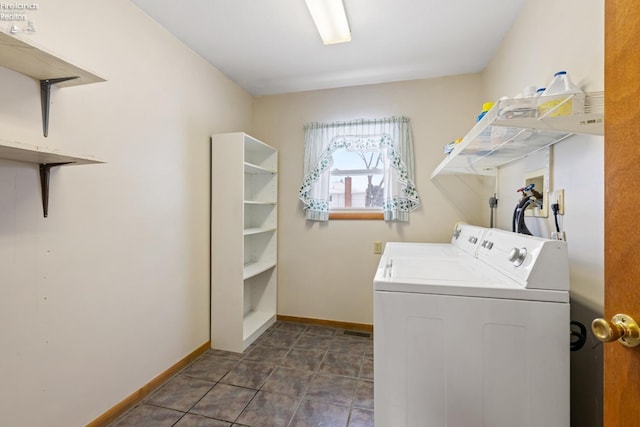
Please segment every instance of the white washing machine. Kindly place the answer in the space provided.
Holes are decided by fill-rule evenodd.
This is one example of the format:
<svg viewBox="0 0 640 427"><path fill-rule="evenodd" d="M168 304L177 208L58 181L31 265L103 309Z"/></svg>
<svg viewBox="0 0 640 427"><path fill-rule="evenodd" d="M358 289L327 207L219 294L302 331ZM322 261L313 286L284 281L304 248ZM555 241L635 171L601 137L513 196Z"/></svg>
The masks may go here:
<svg viewBox="0 0 640 427"><path fill-rule="evenodd" d="M374 281L374 334L375 426L382 427L569 427L569 283L567 250L565 242L542 239L499 230L457 225L451 245L408 243L388 243L381 259Z"/></svg>

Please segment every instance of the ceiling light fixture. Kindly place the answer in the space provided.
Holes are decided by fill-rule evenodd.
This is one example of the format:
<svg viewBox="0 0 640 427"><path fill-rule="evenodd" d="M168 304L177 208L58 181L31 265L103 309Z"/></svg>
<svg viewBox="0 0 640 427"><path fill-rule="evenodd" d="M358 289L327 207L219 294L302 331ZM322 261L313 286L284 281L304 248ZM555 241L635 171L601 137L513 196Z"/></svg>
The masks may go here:
<svg viewBox="0 0 640 427"><path fill-rule="evenodd" d="M351 35L344 5L342 0L305 0L308 8L320 35L325 45L347 42L351 41Z"/></svg>

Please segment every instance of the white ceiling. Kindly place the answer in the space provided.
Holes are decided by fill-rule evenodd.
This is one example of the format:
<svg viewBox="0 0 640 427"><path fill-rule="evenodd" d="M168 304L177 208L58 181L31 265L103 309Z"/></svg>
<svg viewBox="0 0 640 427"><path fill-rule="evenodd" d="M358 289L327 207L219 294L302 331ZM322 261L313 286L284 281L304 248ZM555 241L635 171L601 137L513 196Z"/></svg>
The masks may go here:
<svg viewBox="0 0 640 427"><path fill-rule="evenodd" d="M303 0L131 0L141 9L246 90L253 95L264 95L480 72L486 66L522 8L525 0L344 0L352 34L352 42L327 46L323 45Z"/></svg>

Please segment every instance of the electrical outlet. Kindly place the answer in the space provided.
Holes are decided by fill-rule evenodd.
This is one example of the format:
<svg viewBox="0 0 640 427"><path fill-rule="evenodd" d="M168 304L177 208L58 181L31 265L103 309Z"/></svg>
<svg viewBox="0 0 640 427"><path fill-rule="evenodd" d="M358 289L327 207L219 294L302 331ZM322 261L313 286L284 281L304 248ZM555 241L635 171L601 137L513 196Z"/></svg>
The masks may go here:
<svg viewBox="0 0 640 427"><path fill-rule="evenodd" d="M383 243L380 241L374 241L373 246L373 253L376 254L382 254L383 252Z"/></svg>
<svg viewBox="0 0 640 427"><path fill-rule="evenodd" d="M557 240L566 241L566 234L564 231L558 232L554 232L556 231L552 232L551 238Z"/></svg>
<svg viewBox="0 0 640 427"><path fill-rule="evenodd" d="M551 195L549 198L549 202L552 204L557 203L559 206L559 212L558 210L559 215L564 215L565 209L564 195L564 191L565 190L561 189L559 190L555 190Z"/></svg>

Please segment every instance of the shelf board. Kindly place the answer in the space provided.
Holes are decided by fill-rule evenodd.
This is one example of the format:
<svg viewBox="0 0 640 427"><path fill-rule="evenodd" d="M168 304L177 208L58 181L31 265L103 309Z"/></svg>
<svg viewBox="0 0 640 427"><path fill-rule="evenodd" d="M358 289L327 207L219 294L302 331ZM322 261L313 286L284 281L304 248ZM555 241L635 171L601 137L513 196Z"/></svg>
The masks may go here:
<svg viewBox="0 0 640 427"><path fill-rule="evenodd" d="M276 171L272 169L268 169L251 163L245 162L244 163L244 169L245 173L252 174L276 174Z"/></svg>
<svg viewBox="0 0 640 427"><path fill-rule="evenodd" d="M253 262L244 264L243 271L243 280L248 279L268 270L273 268L276 266L276 262L274 259L273 261L261 262Z"/></svg>
<svg viewBox="0 0 640 427"><path fill-rule="evenodd" d="M274 226L272 227L263 227L245 228L244 230L244 234L245 236L264 233L268 233L271 232L276 231L277 228Z"/></svg>
<svg viewBox="0 0 640 427"><path fill-rule="evenodd" d="M500 138L493 138L480 135L475 137L470 143L466 144L464 140L459 144L461 149L454 150L438 167L432 174L432 178L440 174L471 174L493 176L497 173L497 168L543 148L561 141L573 134L568 132L558 132L512 128L504 128L494 127L504 136Z"/></svg>
<svg viewBox="0 0 640 427"><path fill-rule="evenodd" d="M262 201L250 200L246 200L245 199L244 204L249 205L275 205L278 203L275 201Z"/></svg>
<svg viewBox="0 0 640 427"><path fill-rule="evenodd" d="M506 119L493 121L493 126L517 128L526 128L569 133L576 134L581 134L604 135L604 119L602 113L589 113L580 115L568 116L561 116L541 118Z"/></svg>
<svg viewBox="0 0 640 427"><path fill-rule="evenodd" d="M42 146L31 145L17 142L0 139L0 159L39 164L66 163L74 165L105 163L91 156L82 156L66 153L58 149Z"/></svg>
<svg viewBox="0 0 640 427"><path fill-rule="evenodd" d="M276 312L251 311L245 315L243 321L243 339L245 348L274 323L276 319ZM250 340L250 342L246 341Z"/></svg>
<svg viewBox="0 0 640 427"><path fill-rule="evenodd" d="M17 142L0 139L0 159L36 164L39 165L40 172L41 192L44 218L48 216L48 209L50 172L51 168L62 166L105 163L92 157L74 155L47 147L30 145Z"/></svg>
<svg viewBox="0 0 640 427"><path fill-rule="evenodd" d="M577 133L582 134L604 135L604 92L586 94L584 113L551 117L505 118L499 116L499 112L526 100L521 99L500 101L474 126L454 149L436 168L431 175L432 179L439 175L468 174L495 176L499 167L563 140ZM535 105L535 99L528 100ZM532 111L530 107L527 111Z"/></svg>
<svg viewBox="0 0 640 427"><path fill-rule="evenodd" d="M38 80L43 80L70 77L78 77L75 79L58 83L57 86L62 87L75 86L106 81L105 79L85 69L70 63L60 57L42 48L37 46L31 41L28 42L17 38L5 33L0 32L0 65L31 77Z"/></svg>
<svg viewBox="0 0 640 427"><path fill-rule="evenodd" d="M274 148L263 142L243 132L244 141L244 145L245 151L252 151L259 152L272 153L276 151Z"/></svg>

